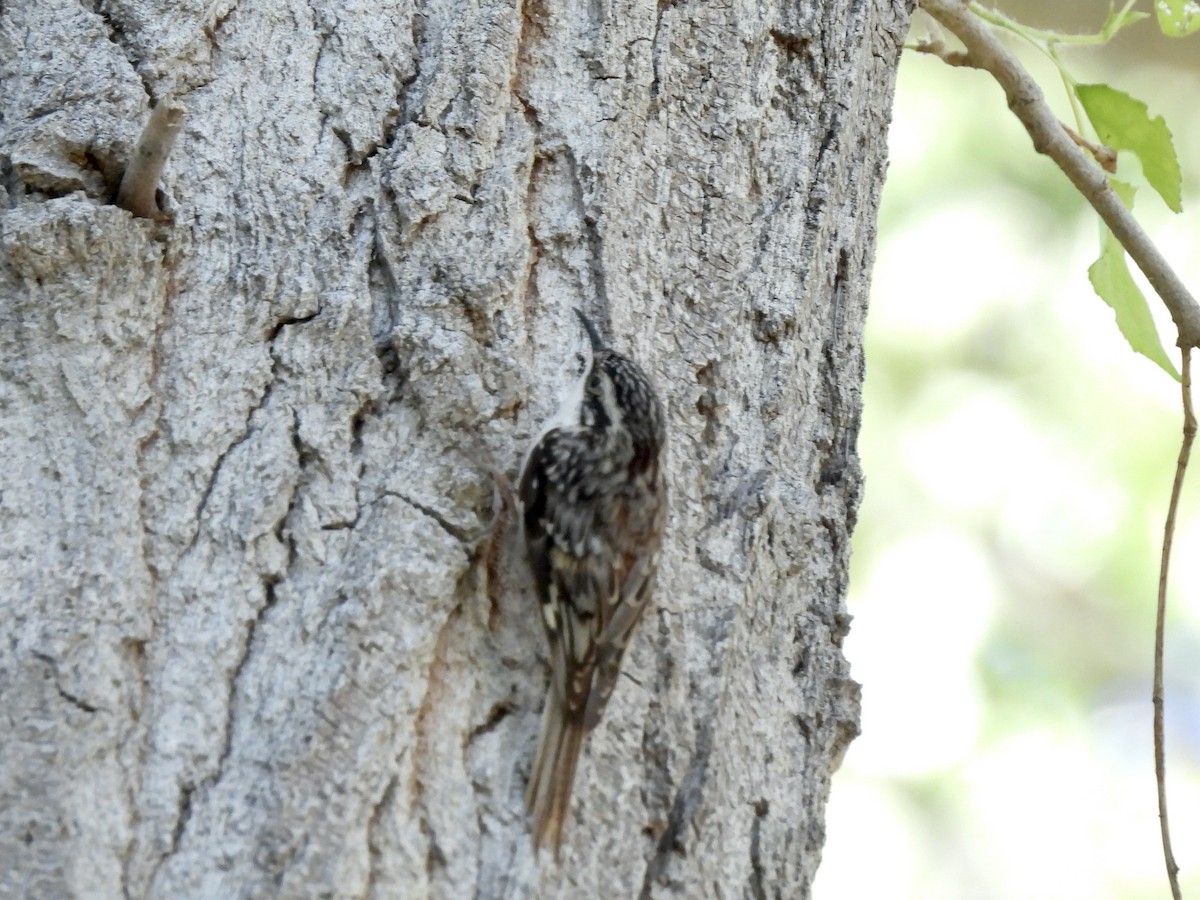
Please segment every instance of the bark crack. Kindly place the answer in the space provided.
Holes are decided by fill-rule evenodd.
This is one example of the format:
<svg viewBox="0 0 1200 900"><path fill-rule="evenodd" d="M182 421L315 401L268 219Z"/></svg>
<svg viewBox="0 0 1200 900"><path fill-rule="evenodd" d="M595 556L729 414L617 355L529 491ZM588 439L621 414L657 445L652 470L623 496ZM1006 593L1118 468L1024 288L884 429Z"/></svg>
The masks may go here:
<svg viewBox="0 0 1200 900"><path fill-rule="evenodd" d="M194 549L203 527L202 519L228 456L257 433L258 429L254 424L255 415L266 408L276 387L281 381L278 370L279 361L275 354L274 343L286 327L307 323L313 320L322 313L319 307L314 313L295 317L283 317L275 323L268 337L268 351L271 355L272 365L271 377L264 386L262 394L257 402L248 410L242 431L218 457L214 465L213 470L195 512L196 528L184 554ZM301 456L300 463L302 469L304 460Z"/></svg>
<svg viewBox="0 0 1200 900"><path fill-rule="evenodd" d="M196 544L203 529L202 520L226 460L231 453L254 435L258 430L252 423L255 415L266 406L277 382L273 379L267 383L259 400L247 413L243 430L216 459L212 473L195 511L196 528L186 549L184 555L191 551Z"/></svg>
<svg viewBox="0 0 1200 900"><path fill-rule="evenodd" d="M275 324L268 338L269 343L273 343L285 327L306 323L312 321L320 315L322 310L319 307L314 313L294 317L290 316L286 316L278 320Z"/></svg>
<svg viewBox="0 0 1200 900"><path fill-rule="evenodd" d="M765 869L761 855L761 831L762 823L769 811L769 802L765 799L761 799L755 803L754 809L755 817L751 824L750 844L749 851L750 855L751 871L748 883L748 890L753 900L767 900L765 885Z"/></svg>
<svg viewBox="0 0 1200 900"><path fill-rule="evenodd" d="M432 823L423 783L425 769L432 764L429 730L429 723L442 698L446 685L446 673L450 665L447 659L451 633L461 613L461 606L455 606L444 621L436 637L426 680L426 689L416 716L414 741L415 755L410 785L410 804L416 812L420 831L427 844L426 853L426 872L431 881L435 872L446 867L447 859L438 842L437 835Z"/></svg>
<svg viewBox="0 0 1200 900"><path fill-rule="evenodd" d="M382 866L385 855L384 849L379 846L378 837L384 815L393 807L398 781L394 775L388 781L379 799L372 808L368 821L366 836L369 864L369 871L365 894L372 897L375 892L375 887L382 879L383 871Z"/></svg>
<svg viewBox="0 0 1200 900"><path fill-rule="evenodd" d="M151 885L157 877L157 873L179 850L193 811L193 797L197 788L207 792L220 782L233 747L233 734L237 705L238 685L247 664L251 657L258 629L266 616L277 602L275 587L277 580L264 581L264 602L257 612L254 619L250 620L241 654L232 671L228 681L229 702L227 708L223 744L213 773L205 778L198 784L184 784L181 789L179 811L172 832L171 848L159 861L150 881Z"/></svg>
<svg viewBox="0 0 1200 900"><path fill-rule="evenodd" d="M153 530L147 526L154 516L147 509L150 476L147 472L147 455L152 446L160 440L165 430L162 378L163 344L172 299L176 290L172 260L168 246L164 243L162 247L163 287L161 304L151 340L147 342L148 352L148 370L146 385L155 405L153 412L153 421L136 445L136 467L139 474L139 492L138 512L142 534L142 559L156 589L159 579L159 570L154 564L151 536ZM147 693L144 672L141 679L143 701ZM141 652L139 647L139 659L144 663ZM140 409L137 418L141 417Z"/></svg>
<svg viewBox="0 0 1200 900"><path fill-rule="evenodd" d="M86 713L94 713L98 711L99 707L93 705L64 689L61 684L56 683L56 689L61 698Z"/></svg>
<svg viewBox="0 0 1200 900"><path fill-rule="evenodd" d="M708 774L708 765L712 747L712 721L703 721L699 728L695 755L679 786L671 806L667 826L658 840L654 854L648 862L638 900L650 900L652 887L663 878L674 854L682 854L684 850L683 830L690 821L702 797Z"/></svg>
<svg viewBox="0 0 1200 900"><path fill-rule="evenodd" d="M605 271L603 263L603 241L599 229L598 218L589 211L584 191L583 176L587 173L579 162L573 147L567 145L565 154L572 181L573 197L583 227L584 237L588 247L588 265L596 300L603 313L604 323L611 335L611 315L607 291Z"/></svg>
<svg viewBox="0 0 1200 900"><path fill-rule="evenodd" d="M387 490L382 492L380 496L393 497L400 500L428 517L441 527L444 531L458 542L464 544L472 544L476 542L466 530L452 523L440 512L396 491Z"/></svg>
<svg viewBox="0 0 1200 900"><path fill-rule="evenodd" d="M402 80L398 86L397 97L398 117L393 126L391 135L385 142L389 147L400 125L417 122L418 118L415 111L410 109L410 99L409 92L419 79L422 73L421 64L429 52L426 30L427 15L425 11L426 4L417 0L413 5L410 28L413 51L412 55L413 73L407 78Z"/></svg>
<svg viewBox="0 0 1200 900"><path fill-rule="evenodd" d="M84 712L89 714L97 712L101 709L75 694L67 690L62 686L59 671L58 660L48 654L35 651L32 656L46 664L50 668L56 691L61 699Z"/></svg>
<svg viewBox="0 0 1200 900"><path fill-rule="evenodd" d="M104 24L108 34L109 41L122 52L134 73L138 76L142 83L147 97L154 98L150 79L147 74L139 70L139 61L136 56L125 25L111 10L107 9L108 3L102 0L92 3L91 10Z"/></svg>
<svg viewBox="0 0 1200 900"><path fill-rule="evenodd" d="M663 32L663 20L667 10L675 7L680 0L659 0L653 37L651 43L652 80L650 86L650 96L651 102L657 98L661 90L660 65L660 38Z"/></svg>
<svg viewBox="0 0 1200 900"><path fill-rule="evenodd" d="M499 725L512 711L512 707L508 700L501 700L493 705L484 721L469 732L464 741L464 750L472 744L479 738L495 730Z"/></svg>
<svg viewBox="0 0 1200 900"><path fill-rule="evenodd" d="M170 858L177 853L181 844L183 835L190 820L192 812L192 798L196 787L191 784L187 784L182 787L178 813L175 825L172 831L172 837L170 849L159 863L159 869Z"/></svg>

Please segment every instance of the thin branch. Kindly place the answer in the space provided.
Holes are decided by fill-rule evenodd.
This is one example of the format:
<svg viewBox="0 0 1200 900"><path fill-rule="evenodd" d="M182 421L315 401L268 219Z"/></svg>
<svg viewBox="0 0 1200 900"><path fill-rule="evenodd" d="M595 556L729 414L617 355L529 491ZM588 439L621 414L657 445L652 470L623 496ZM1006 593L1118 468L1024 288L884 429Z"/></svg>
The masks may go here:
<svg viewBox="0 0 1200 900"><path fill-rule="evenodd" d="M1031 136L1035 150L1050 157L1092 205L1161 298L1174 320L1182 353L1183 434L1164 532L1156 614L1153 691L1153 721L1155 766L1162 843L1167 874L1174 900L1183 900L1171 843L1167 807L1164 713L1163 661L1168 573L1178 505L1197 425L1191 402L1190 350L1200 345L1200 307L1143 230L1112 189L1105 174L1087 152L1098 156L1097 149L1059 121L1047 104L1038 85L983 21L969 9L966 0L920 0L921 8L963 42L966 53L952 53L938 40L918 45L918 49L935 54L954 65L968 65L987 70L1005 90L1009 106ZM1127 12L1131 4L1127 2L1121 13Z"/></svg>
<svg viewBox="0 0 1200 900"><path fill-rule="evenodd" d="M184 105L163 99L153 109L122 179L115 204L138 216L162 221L165 217L158 204L156 194L164 166L181 127L186 111Z"/></svg>
<svg viewBox="0 0 1200 900"><path fill-rule="evenodd" d="M971 2L969 6L972 13L984 20L1017 34L1032 45L1043 51L1047 47L1057 44L1078 45L1097 45L1105 43L1112 35L1105 30L1095 34L1072 34L1035 28L1008 16L996 9L987 7L977 2ZM1125 13L1132 2L1126 4Z"/></svg>
<svg viewBox="0 0 1200 900"><path fill-rule="evenodd" d="M1182 351L1181 382L1183 414L1183 436L1165 524L1158 588L1154 655L1153 700L1154 717L1153 724L1155 766L1161 834L1165 864L1174 900L1183 900L1178 880L1178 867L1172 851L1168 822L1166 780L1164 713L1164 640L1167 587L1170 556L1174 538L1177 510L1197 426L1191 400L1190 348L1184 347Z"/></svg>
<svg viewBox="0 0 1200 900"><path fill-rule="evenodd" d="M936 56L948 65L967 67L977 67L974 61L968 54L961 51L951 51L940 38L933 38L920 41L914 45L909 45L914 51Z"/></svg>
<svg viewBox="0 0 1200 900"><path fill-rule="evenodd" d="M988 25L971 12L961 0L921 0L922 8L962 41L973 65L989 72L1005 90L1010 108L1026 128L1037 151L1051 157L1098 213L1140 269L1166 306L1177 328L1181 347L1200 347L1200 306L1110 186L1104 172L1074 141L1050 108L1037 84L1016 58L999 40Z"/></svg>
<svg viewBox="0 0 1200 900"><path fill-rule="evenodd" d="M1108 174L1115 174L1117 166L1117 153L1106 145L1089 141L1077 132L1064 124L1063 127L1071 139L1079 146L1089 153Z"/></svg>

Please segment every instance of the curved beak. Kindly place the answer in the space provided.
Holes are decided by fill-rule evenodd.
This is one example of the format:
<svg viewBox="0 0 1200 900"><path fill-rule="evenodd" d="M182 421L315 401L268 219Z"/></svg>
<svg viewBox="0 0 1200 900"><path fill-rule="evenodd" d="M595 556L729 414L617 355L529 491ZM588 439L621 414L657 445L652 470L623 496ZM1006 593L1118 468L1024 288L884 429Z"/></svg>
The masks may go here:
<svg viewBox="0 0 1200 900"><path fill-rule="evenodd" d="M605 345L602 339L594 325L588 317L578 308L574 308L574 311L582 323L589 337L593 353L597 352L603 349Z"/></svg>

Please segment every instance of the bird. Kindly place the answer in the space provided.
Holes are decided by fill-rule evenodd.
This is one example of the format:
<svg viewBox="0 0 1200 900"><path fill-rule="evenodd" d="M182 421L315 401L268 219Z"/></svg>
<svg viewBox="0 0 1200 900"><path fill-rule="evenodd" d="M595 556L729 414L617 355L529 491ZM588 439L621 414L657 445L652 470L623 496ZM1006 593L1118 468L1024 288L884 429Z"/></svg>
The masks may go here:
<svg viewBox="0 0 1200 900"><path fill-rule="evenodd" d="M665 481L666 419L655 388L639 364L607 345L590 319L578 308L574 310L589 337L592 356L577 384L531 446L521 470L519 497L526 552L548 645L551 675L543 712L541 730L526 795L535 852L548 845L558 860L579 758L585 737L597 726L615 687L623 655L653 593L667 513L667 491Z"/></svg>

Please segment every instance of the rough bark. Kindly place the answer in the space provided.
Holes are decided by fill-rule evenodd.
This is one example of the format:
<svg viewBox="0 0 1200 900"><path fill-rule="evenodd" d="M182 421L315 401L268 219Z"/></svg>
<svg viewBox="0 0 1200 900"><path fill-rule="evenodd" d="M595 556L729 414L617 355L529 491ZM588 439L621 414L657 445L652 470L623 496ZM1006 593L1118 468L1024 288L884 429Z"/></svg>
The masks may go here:
<svg viewBox="0 0 1200 900"><path fill-rule="evenodd" d="M861 340L896 56L908 15L899 0L773 2L278 0L181 4L164 0L13 0L0 4L0 163L8 200L0 237L0 895L28 897L806 897L820 855L828 780L857 728L859 695L841 651L849 541L862 481L855 453L862 369ZM493 491L492 471L514 474L528 441L577 370L583 346L571 305L589 309L654 376L670 413L672 513L656 603L629 653L621 686L584 753L561 867L532 855L522 800L545 682L543 639L512 529ZM163 182L168 224L136 218L109 203L152 103L173 96L190 110Z"/></svg>

